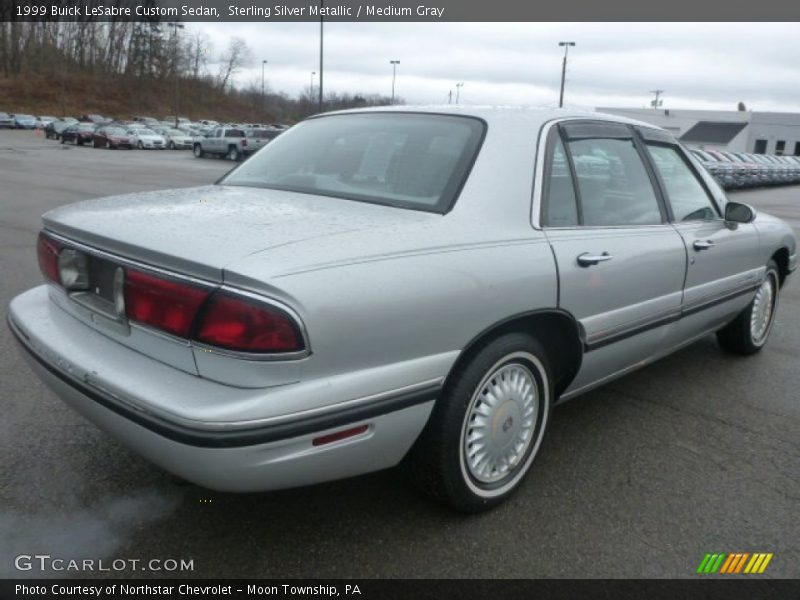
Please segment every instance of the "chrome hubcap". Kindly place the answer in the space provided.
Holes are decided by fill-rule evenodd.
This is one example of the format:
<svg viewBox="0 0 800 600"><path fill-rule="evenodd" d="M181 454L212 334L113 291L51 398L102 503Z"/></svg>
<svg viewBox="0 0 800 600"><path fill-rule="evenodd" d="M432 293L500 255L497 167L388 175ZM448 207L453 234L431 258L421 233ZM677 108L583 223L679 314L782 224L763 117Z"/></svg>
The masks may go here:
<svg viewBox="0 0 800 600"><path fill-rule="evenodd" d="M753 301L753 306L751 314L750 327L751 336L753 343L759 345L764 342L769 332L774 311L775 289L775 281L773 275L769 274L759 288Z"/></svg>
<svg viewBox="0 0 800 600"><path fill-rule="evenodd" d="M495 483L506 478L523 459L532 442L539 408L539 396L535 379L528 367L518 363L511 363L502 366L492 372L481 382L471 400L464 425L463 444L464 462L473 478L482 483Z"/></svg>

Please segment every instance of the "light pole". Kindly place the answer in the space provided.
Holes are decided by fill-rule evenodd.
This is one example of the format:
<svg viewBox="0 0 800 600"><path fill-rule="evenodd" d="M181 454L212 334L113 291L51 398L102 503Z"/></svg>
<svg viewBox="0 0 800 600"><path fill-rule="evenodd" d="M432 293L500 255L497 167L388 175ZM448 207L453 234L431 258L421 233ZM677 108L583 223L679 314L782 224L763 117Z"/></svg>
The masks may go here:
<svg viewBox="0 0 800 600"><path fill-rule="evenodd" d="M265 115L265 67L269 60L262 60L262 71L261 94L261 101L262 117L266 116Z"/></svg>
<svg viewBox="0 0 800 600"><path fill-rule="evenodd" d="M394 104L395 98L395 91L396 73L396 69L400 62L399 60L390 60L390 64L392 65L393 70L392 87L391 100L391 104Z"/></svg>
<svg viewBox="0 0 800 600"><path fill-rule="evenodd" d="M455 104L459 104L460 93L460 89L464 86L464 82L457 82L455 88L456 86L456 99Z"/></svg>
<svg viewBox="0 0 800 600"><path fill-rule="evenodd" d="M323 17L324 11L324 0L320 0L320 30L319 53L319 89L318 108L318 112L322 112L323 106L323 61L324 21Z"/></svg>
<svg viewBox="0 0 800 600"><path fill-rule="evenodd" d="M655 98L650 103L653 108L657 109L663 105L663 100L660 99L660 96L666 91L664 90L658 89L650 91L650 93L654 94Z"/></svg>
<svg viewBox="0 0 800 600"><path fill-rule="evenodd" d="M310 75L310 90L309 97L312 101L313 100L314 90L314 78L317 72L313 71L312 71Z"/></svg>
<svg viewBox="0 0 800 600"><path fill-rule="evenodd" d="M174 28L174 60L175 82L175 128L178 128L179 122L179 80L178 57L178 50L179 46L178 42L179 34L179 30L185 28L184 24L171 22L167 26Z"/></svg>
<svg viewBox="0 0 800 600"><path fill-rule="evenodd" d="M560 91L559 108L563 107L563 103L565 82L565 78L568 55L568 49L571 45L573 47L576 45L575 42L569 41L563 41L559 42L559 46L565 48L565 52L562 65L562 70Z"/></svg>

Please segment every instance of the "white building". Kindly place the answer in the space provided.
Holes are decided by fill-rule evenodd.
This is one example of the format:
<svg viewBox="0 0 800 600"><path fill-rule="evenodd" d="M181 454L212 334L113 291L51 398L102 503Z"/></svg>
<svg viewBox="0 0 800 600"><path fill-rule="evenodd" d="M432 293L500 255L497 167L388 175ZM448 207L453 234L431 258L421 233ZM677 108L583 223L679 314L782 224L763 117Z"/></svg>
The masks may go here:
<svg viewBox="0 0 800 600"><path fill-rule="evenodd" d="M745 111L722 111L667 109L646 109L597 107L597 111L619 115L651 123L668 130L684 144L691 147L728 150L732 151L800 156L800 113L755 112Z"/></svg>

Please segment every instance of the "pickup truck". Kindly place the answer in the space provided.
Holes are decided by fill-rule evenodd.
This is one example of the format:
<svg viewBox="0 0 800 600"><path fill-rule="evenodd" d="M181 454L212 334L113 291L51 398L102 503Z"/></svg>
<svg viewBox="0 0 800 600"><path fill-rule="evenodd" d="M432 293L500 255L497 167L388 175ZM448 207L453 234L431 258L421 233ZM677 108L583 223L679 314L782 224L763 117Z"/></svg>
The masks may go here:
<svg viewBox="0 0 800 600"><path fill-rule="evenodd" d="M196 137L193 142L193 152L195 157L201 158L207 154L223 156L231 160L238 161L247 153L248 143L244 130L232 128L215 128L204 136Z"/></svg>

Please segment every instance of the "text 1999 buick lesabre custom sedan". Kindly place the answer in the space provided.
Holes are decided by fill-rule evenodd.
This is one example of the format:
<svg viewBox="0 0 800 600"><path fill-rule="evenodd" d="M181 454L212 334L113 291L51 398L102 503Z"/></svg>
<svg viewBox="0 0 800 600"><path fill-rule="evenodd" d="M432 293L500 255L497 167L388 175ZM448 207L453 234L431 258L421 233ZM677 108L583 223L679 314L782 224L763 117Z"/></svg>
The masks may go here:
<svg viewBox="0 0 800 600"><path fill-rule="evenodd" d="M476 511L498 504L518 487L537 454L555 402L569 399L715 331L722 348L745 355L759 351L769 337L781 288L796 265L796 239L782 221L726 199L715 182L667 131L615 117L557 111L450 107L348 111L314 117L289 130L213 186L91 200L48 212L38 242L38 258L47 283L18 296L10 304L9 323L39 376L72 407L153 462L202 486L229 491L270 490L346 477L406 462L425 490L461 511Z"/></svg>

